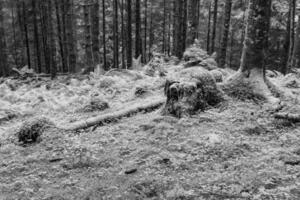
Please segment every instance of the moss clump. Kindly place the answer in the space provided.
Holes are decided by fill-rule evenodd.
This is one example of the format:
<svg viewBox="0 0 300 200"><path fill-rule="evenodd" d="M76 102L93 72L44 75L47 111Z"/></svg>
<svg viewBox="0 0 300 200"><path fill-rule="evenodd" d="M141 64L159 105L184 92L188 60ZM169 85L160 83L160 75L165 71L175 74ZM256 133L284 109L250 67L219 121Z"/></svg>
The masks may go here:
<svg viewBox="0 0 300 200"><path fill-rule="evenodd" d="M24 144L28 144L37 142L40 137L45 130L45 129L50 127L53 126L52 122L45 118L37 118L39 119L35 119L24 122L17 132L16 135L18 139L18 141Z"/></svg>
<svg viewBox="0 0 300 200"><path fill-rule="evenodd" d="M103 111L109 108L109 104L105 101L100 98L92 98L88 104L84 106L81 110L83 112L90 112L99 111Z"/></svg>

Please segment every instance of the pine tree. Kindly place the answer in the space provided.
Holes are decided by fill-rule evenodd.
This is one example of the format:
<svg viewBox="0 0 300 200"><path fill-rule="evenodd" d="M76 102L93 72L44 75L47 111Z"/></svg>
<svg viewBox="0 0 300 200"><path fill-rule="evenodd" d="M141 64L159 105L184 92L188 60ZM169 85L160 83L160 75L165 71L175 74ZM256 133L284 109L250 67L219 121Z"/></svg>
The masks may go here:
<svg viewBox="0 0 300 200"><path fill-rule="evenodd" d="M225 11L223 27L223 34L221 44L219 59L219 67L224 68L226 63L227 47L229 31L230 26L231 14L232 0L227 0L225 4Z"/></svg>

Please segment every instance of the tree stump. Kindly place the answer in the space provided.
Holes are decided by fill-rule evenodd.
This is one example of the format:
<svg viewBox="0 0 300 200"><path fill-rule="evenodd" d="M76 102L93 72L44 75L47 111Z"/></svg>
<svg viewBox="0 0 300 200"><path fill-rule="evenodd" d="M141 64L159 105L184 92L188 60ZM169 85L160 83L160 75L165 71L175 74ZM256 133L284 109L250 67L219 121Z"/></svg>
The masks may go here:
<svg viewBox="0 0 300 200"><path fill-rule="evenodd" d="M191 68L185 69L176 74L174 77L170 78L166 81L165 88L165 94L167 98L165 105L162 111L162 114L167 115L172 115L179 118L183 116L195 114L198 110L202 111L211 106L215 106L223 100L223 96L221 90L218 89L216 82L213 76L206 70L202 68L193 67Z"/></svg>

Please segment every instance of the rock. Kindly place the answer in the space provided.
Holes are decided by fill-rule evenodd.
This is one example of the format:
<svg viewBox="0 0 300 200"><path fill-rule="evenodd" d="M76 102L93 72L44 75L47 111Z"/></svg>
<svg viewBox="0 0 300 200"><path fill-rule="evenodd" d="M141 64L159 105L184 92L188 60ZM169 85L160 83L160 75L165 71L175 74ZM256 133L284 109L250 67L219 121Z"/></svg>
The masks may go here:
<svg viewBox="0 0 300 200"><path fill-rule="evenodd" d="M36 119L35 119L24 122L17 132L16 135L18 139L18 141L24 144L36 143L41 136L45 129L49 127L54 126L52 122L45 118L38 118Z"/></svg>
<svg viewBox="0 0 300 200"><path fill-rule="evenodd" d="M167 100L165 106L162 111L162 114L167 115L172 115L179 118L185 115L189 115L194 114L199 110L203 111L210 106L214 106L223 101L223 97L222 93L217 86L214 77L207 70L197 67L193 67L182 70L173 77L167 80L165 86L165 95L167 96Z"/></svg>

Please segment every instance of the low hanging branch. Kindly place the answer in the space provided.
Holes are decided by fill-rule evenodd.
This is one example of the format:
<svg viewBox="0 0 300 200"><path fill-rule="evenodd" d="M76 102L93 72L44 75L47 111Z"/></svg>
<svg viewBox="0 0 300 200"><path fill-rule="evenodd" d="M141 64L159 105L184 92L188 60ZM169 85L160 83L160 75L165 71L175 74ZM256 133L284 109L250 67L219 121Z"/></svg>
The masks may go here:
<svg viewBox="0 0 300 200"><path fill-rule="evenodd" d="M277 119L283 119L288 120L292 122L300 122L300 114L284 113L277 113L273 116Z"/></svg>
<svg viewBox="0 0 300 200"><path fill-rule="evenodd" d="M141 105L134 105L124 109L114 112L91 118L73 123L67 125L62 127L59 127L60 129L72 131L77 130L88 128L96 125L100 125L104 123L109 123L114 122L124 117L127 117L140 112L150 112L160 107L165 103L165 99L161 98L160 99L154 100L148 103Z"/></svg>

